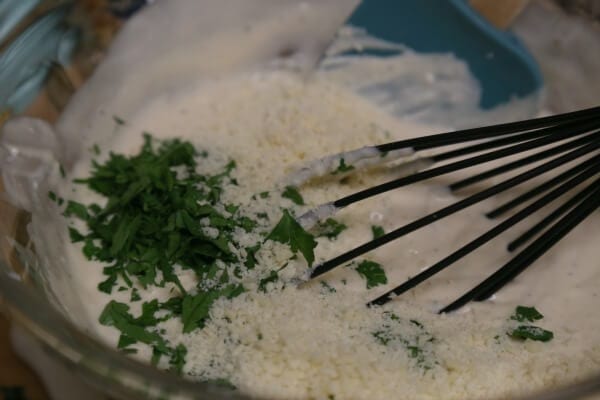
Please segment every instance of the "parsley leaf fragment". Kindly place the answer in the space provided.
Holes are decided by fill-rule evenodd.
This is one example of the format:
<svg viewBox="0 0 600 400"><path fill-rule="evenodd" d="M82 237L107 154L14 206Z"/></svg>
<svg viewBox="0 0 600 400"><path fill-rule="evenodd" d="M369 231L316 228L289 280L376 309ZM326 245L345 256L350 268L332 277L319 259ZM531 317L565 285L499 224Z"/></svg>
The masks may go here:
<svg viewBox="0 0 600 400"><path fill-rule="evenodd" d="M89 217L86 205L73 201L68 200L64 215L67 217L74 216L82 220L87 220Z"/></svg>
<svg viewBox="0 0 600 400"><path fill-rule="evenodd" d="M183 370L183 366L185 365L185 358L187 354L187 348L182 344L178 344L173 351L172 357L170 358L169 363L172 370L179 374L181 374Z"/></svg>
<svg viewBox="0 0 600 400"><path fill-rule="evenodd" d="M356 168L352 165L347 165L344 158L340 158L338 167L337 167L335 171L332 172L332 175L336 175L336 174L348 172L355 169Z"/></svg>
<svg viewBox="0 0 600 400"><path fill-rule="evenodd" d="M373 236L373 239L376 239L385 235L385 232L383 228L384 227L373 225L371 228Z"/></svg>
<svg viewBox="0 0 600 400"><path fill-rule="evenodd" d="M188 333L199 327L203 328L209 316L209 311L214 302L221 297L225 297L230 299L236 297L244 291L243 286L232 284L222 289L218 290L199 291L196 295L189 295L184 296L182 304L182 311L181 316L183 324L183 333Z"/></svg>
<svg viewBox="0 0 600 400"><path fill-rule="evenodd" d="M314 253L314 249L317 245L313 235L305 231L302 227L292 216L288 210L284 210L283 215L278 223L266 238L277 242L289 245L293 253L300 251L309 265L312 266L315 258Z"/></svg>
<svg viewBox="0 0 600 400"><path fill-rule="evenodd" d="M118 329L121 333L117 347L124 350L128 354L136 351L127 347L131 345L140 342L152 346L153 352L153 357L152 361L155 365L163 354L170 357L170 364L176 371L180 372L185 362L185 357L187 350L182 344L173 349L160 335L157 331L147 329L152 327L166 319L167 317L160 319L156 318L154 314L160 309L160 305L157 300L142 305L142 314L137 318L129 314L129 305L111 300L105 307L100 316L99 321L102 325L109 326L113 326Z"/></svg>
<svg viewBox="0 0 600 400"><path fill-rule="evenodd" d="M528 325L522 325L512 330L508 333L510 337L523 340L528 339L536 341L547 342L553 339L554 335L553 332L544 329L536 326Z"/></svg>
<svg viewBox="0 0 600 400"><path fill-rule="evenodd" d="M330 285L326 282L324 281L320 281L320 283L324 291L328 293L335 293L337 292L335 288Z"/></svg>
<svg viewBox="0 0 600 400"><path fill-rule="evenodd" d="M531 322L542 319L543 316L535 307L517 306L514 313L511 317L511 319L521 322L527 321Z"/></svg>
<svg viewBox="0 0 600 400"><path fill-rule="evenodd" d="M266 292L267 290L267 286L269 283L273 283L277 281L279 278L277 271L271 271L267 277L260 280L259 285L259 291Z"/></svg>
<svg viewBox="0 0 600 400"><path fill-rule="evenodd" d="M431 369L438 362L430 358L433 356L432 345L436 339L428 332L423 324L415 320L409 320L402 318L395 314L390 312L383 312L383 323L380 329L371 333L377 343L387 347L394 347L403 349L407 354L409 358L414 359L417 366L425 370Z"/></svg>
<svg viewBox="0 0 600 400"><path fill-rule="evenodd" d="M552 340L554 336L553 332L544 329L530 324L518 324L517 326L512 328L507 331L507 335L513 339L524 340L531 340L545 342ZM510 318L511 321L516 321L520 323L537 321L543 319L543 315L534 307L517 306L514 313Z"/></svg>
<svg viewBox="0 0 600 400"><path fill-rule="evenodd" d="M305 205L305 204L304 200L297 188L293 186L286 186L285 190L284 191L281 196L285 198L289 199L294 203L298 205Z"/></svg>
<svg viewBox="0 0 600 400"><path fill-rule="evenodd" d="M356 270L366 281L366 285L367 289L381 285L387 284L388 280L384 270L381 265L375 262L367 260L363 260L356 268Z"/></svg>
<svg viewBox="0 0 600 400"><path fill-rule="evenodd" d="M69 234L71 242L75 243L84 241L85 237L84 235L83 235L73 227L68 227Z"/></svg>
<svg viewBox="0 0 600 400"><path fill-rule="evenodd" d="M342 232L348 228L345 224L339 222L332 218L328 218L323 222L318 223L318 237L326 237L330 239L336 239L339 235Z"/></svg>
<svg viewBox="0 0 600 400"><path fill-rule="evenodd" d="M144 324L136 320L129 312L129 305L111 300L105 307L99 318L99 322L103 325L108 326L113 326L117 328L125 338L120 339L120 342L126 343L126 345L121 344L121 348L139 341L146 344L151 344L161 342L162 338L157 333L146 330Z"/></svg>

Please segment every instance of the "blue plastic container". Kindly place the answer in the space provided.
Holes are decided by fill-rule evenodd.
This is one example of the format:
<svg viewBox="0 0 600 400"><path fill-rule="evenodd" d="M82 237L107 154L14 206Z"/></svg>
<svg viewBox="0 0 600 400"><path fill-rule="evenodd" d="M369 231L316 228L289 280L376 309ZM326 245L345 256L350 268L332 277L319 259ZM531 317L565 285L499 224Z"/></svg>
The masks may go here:
<svg viewBox="0 0 600 400"><path fill-rule="evenodd" d="M482 88L481 107L487 109L506 102L515 97L522 97L537 91L542 85L542 76L536 62L519 40L509 32L498 30L471 8L465 0L364 0L351 17L349 23L367 30L369 34L385 40L402 44L418 52L429 53L453 53L456 57L465 61L473 74L478 80Z"/></svg>

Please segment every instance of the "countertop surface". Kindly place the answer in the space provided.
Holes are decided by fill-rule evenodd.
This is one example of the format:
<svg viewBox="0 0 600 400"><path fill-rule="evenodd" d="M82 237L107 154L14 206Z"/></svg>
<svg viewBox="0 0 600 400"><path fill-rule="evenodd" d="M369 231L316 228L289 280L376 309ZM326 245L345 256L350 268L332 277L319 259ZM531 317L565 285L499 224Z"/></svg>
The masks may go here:
<svg viewBox="0 0 600 400"><path fill-rule="evenodd" d="M17 356L12 349L9 338L10 332L9 323L0 313L0 399L5 400L49 400L40 381L33 371L23 362Z"/></svg>

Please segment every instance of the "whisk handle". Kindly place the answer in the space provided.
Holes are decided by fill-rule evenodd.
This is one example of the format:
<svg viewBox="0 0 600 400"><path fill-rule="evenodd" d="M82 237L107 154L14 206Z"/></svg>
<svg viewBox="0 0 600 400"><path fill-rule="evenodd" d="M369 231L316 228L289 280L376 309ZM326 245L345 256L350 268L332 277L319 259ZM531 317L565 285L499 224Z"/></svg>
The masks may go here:
<svg viewBox="0 0 600 400"><path fill-rule="evenodd" d="M530 0L470 0L470 5L473 8L493 25L498 28L503 30L509 27L517 16L520 15L527 5Z"/></svg>

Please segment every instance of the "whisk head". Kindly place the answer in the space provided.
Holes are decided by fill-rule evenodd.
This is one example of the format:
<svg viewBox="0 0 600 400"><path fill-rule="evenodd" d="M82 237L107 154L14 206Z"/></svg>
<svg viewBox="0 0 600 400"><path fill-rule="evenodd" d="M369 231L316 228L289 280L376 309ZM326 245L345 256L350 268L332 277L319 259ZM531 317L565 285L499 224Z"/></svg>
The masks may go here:
<svg viewBox="0 0 600 400"><path fill-rule="evenodd" d="M390 152L403 156L433 149L443 150L420 159L425 169L410 175L369 188L323 205L297 218L302 225L309 226L318 220L358 201L418 182L508 157L509 161L453 183L449 187L453 192L524 167L530 168L396 229L322 263L312 269L310 278L315 278L368 252L430 224L539 176L543 176L544 181L487 213L487 217L493 219L513 213L491 229L412 278L370 302L369 305L381 305L418 285L490 241L507 230L548 206L552 211L509 244L507 249L512 252L529 243L509 261L472 289L444 308L440 312L454 311L472 300L486 300L531 265L600 206L600 106L581 111L510 123L427 136L379 145L327 157L314 163L323 172L324 166L331 166L350 153L353 160L360 161L360 153L369 158ZM304 179L309 175L306 168L303 172ZM452 145L452 149L444 151L443 147ZM464 147L455 147L464 142Z"/></svg>

